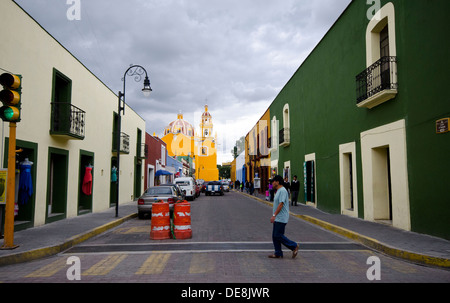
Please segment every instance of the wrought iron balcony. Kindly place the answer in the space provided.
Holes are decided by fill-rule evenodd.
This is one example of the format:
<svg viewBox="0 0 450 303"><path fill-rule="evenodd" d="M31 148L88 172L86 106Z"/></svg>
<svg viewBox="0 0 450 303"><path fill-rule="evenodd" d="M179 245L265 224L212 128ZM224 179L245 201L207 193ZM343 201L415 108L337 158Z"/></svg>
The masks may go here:
<svg viewBox="0 0 450 303"><path fill-rule="evenodd" d="M290 145L290 129L288 128L284 128L279 131L279 145L285 147Z"/></svg>
<svg viewBox="0 0 450 303"><path fill-rule="evenodd" d="M377 61L363 72L356 76L356 83L357 105L359 107L363 107L372 108L395 97L397 93L398 84L397 79L397 57L386 56Z"/></svg>
<svg viewBox="0 0 450 303"><path fill-rule="evenodd" d="M86 113L79 108L69 103L52 102L51 105L51 125L50 134L57 136L62 136L66 137L70 139L76 139L83 140L85 137L85 125Z"/></svg>
<svg viewBox="0 0 450 303"><path fill-rule="evenodd" d="M130 152L130 136L127 134L122 132L120 136L120 153L127 154L131 153ZM113 152L117 152L116 140L117 136L117 132L114 132L113 135L113 143L112 150Z"/></svg>
<svg viewBox="0 0 450 303"><path fill-rule="evenodd" d="M144 142L143 144L138 144L137 154L137 158L143 159L147 158L148 154L148 144L147 146Z"/></svg>

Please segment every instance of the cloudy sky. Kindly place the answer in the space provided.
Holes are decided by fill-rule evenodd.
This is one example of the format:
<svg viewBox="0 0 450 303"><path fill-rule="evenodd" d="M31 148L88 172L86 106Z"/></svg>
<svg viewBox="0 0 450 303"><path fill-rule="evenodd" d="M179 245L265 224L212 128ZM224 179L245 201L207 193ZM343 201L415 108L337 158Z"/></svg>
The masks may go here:
<svg viewBox="0 0 450 303"><path fill-rule="evenodd" d="M142 83L134 83L133 78L127 77L127 103L147 121L147 133L161 135L165 126L176 118L178 112L182 111L186 120L193 124L197 131L204 105L208 103L218 137L219 145L218 163L233 160L230 152L236 140L250 131L286 83L352 0L119 0L16 0L35 20L63 45L114 92L121 91L123 74L131 64L140 64L148 71L153 91L149 99L141 95ZM80 6L79 15L75 8L78 1ZM77 16L81 20L70 20Z"/></svg>

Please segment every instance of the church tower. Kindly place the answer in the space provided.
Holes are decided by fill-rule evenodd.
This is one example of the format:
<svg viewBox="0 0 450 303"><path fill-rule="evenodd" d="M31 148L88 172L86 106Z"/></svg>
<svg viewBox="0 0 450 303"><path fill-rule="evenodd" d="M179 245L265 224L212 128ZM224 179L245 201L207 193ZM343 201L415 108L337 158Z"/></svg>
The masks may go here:
<svg viewBox="0 0 450 303"><path fill-rule="evenodd" d="M213 136L213 128L212 117L210 113L208 111L208 105L205 105L205 111L202 115L201 123L200 124L200 128L202 132L202 136L203 140L207 138L212 138Z"/></svg>
<svg viewBox="0 0 450 303"><path fill-rule="evenodd" d="M205 110L201 118L200 128L201 134L199 138L197 143L198 150L196 160L196 177L199 179L203 179L207 181L211 181L218 180L217 158L216 139L213 133L213 126L212 117L208 110L208 105L205 105Z"/></svg>

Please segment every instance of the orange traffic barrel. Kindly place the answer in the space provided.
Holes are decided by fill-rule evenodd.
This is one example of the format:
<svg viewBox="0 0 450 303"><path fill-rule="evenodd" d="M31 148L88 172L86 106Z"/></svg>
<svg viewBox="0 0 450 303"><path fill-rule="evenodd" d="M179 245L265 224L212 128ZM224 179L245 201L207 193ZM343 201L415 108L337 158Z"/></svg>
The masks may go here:
<svg viewBox="0 0 450 303"><path fill-rule="evenodd" d="M150 238L154 240L170 239L170 210L169 203L161 202L157 202L152 204L152 212L151 227Z"/></svg>
<svg viewBox="0 0 450 303"><path fill-rule="evenodd" d="M175 204L174 209L174 235L176 239L188 239L192 237L191 218L191 207L189 202L183 200L183 202Z"/></svg>

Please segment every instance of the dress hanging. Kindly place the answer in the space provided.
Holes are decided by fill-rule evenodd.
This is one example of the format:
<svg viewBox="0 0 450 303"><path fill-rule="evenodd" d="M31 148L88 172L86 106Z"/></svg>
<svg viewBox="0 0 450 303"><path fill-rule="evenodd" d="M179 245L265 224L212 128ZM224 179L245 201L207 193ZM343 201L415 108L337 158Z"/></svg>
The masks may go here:
<svg viewBox="0 0 450 303"><path fill-rule="evenodd" d="M117 182L117 169L114 165L114 167L112 167L111 174L111 182Z"/></svg>
<svg viewBox="0 0 450 303"><path fill-rule="evenodd" d="M33 186L31 172L31 167L34 164L27 159L24 159L26 160L20 163L20 168L19 191L19 205L23 205L27 204L31 197L33 193Z"/></svg>
<svg viewBox="0 0 450 303"><path fill-rule="evenodd" d="M85 174L82 187L82 190L85 195L92 195L92 180L93 180L91 172L93 167L90 165L86 167Z"/></svg>

